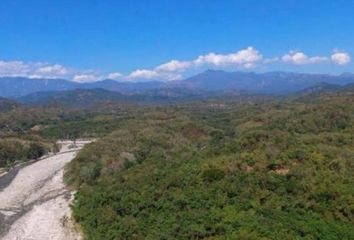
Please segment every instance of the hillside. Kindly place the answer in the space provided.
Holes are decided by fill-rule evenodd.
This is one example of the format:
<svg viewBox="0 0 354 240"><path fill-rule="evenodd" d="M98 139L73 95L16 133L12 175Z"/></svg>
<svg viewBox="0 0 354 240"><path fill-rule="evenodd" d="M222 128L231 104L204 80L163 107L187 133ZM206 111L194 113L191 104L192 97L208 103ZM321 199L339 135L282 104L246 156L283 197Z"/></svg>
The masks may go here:
<svg viewBox="0 0 354 240"><path fill-rule="evenodd" d="M119 92L106 90L104 89L96 88L94 89L78 89L62 91L37 92L15 99L18 101L26 105L38 106L55 105L84 108L88 108L96 106L103 106L103 107L112 103L140 103L144 104L155 103L166 103L176 101L184 101L194 99L194 98L199 99L211 96L214 94L201 91L190 91L183 89L176 88L170 89L168 88L151 90L147 90L143 93L125 94Z"/></svg>
<svg viewBox="0 0 354 240"><path fill-rule="evenodd" d="M20 102L31 105L53 105L58 104L66 106L85 107L89 107L95 105L108 103L112 102L117 101L127 100L129 97L121 94L117 92L114 92L102 89L76 89L74 90L63 91L43 92L39 92L27 95L18 99Z"/></svg>
<svg viewBox="0 0 354 240"><path fill-rule="evenodd" d="M78 189L73 207L75 219L80 223L87 239L299 239L354 239L353 171L354 91L347 89L342 91L328 92L293 99L275 100L255 100L235 101L211 100L132 111L124 118L116 118L108 120L115 129L110 134L85 148L67 168L66 180Z"/></svg>
<svg viewBox="0 0 354 240"><path fill-rule="evenodd" d="M0 97L0 112L7 112L12 110L18 107L20 104L17 102L9 99L3 98Z"/></svg>

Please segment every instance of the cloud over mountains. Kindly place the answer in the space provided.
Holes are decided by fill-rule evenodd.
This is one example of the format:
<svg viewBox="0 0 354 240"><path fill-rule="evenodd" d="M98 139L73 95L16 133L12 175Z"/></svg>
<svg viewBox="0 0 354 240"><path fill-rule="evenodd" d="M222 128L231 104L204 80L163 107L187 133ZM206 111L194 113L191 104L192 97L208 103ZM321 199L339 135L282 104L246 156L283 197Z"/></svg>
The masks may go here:
<svg viewBox="0 0 354 240"><path fill-rule="evenodd" d="M92 82L104 79L124 80L128 81L147 80L158 80L165 81L178 80L183 78L183 74L187 72L204 68L214 68L223 69L230 68L239 70L246 69L255 69L273 64L303 65L316 64L331 64L339 66L344 66L350 63L351 59L349 53L337 50L328 56L310 56L301 51L290 51L282 56L264 57L262 53L253 47L248 47L235 52L223 54L211 52L197 57L191 60L173 60L159 65L152 69L139 69L135 70L130 73L125 75L118 71L109 73L105 73L95 70L84 70L76 69L58 64L25 62L21 61L0 61L0 76L19 76L33 78L59 78L68 79L78 82Z"/></svg>

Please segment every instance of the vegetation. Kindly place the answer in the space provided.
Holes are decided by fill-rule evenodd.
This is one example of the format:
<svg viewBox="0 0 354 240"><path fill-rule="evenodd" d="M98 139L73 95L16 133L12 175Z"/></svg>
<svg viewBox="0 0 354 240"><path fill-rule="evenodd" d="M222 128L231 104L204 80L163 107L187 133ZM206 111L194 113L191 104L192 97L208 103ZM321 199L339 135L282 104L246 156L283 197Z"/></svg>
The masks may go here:
<svg viewBox="0 0 354 240"><path fill-rule="evenodd" d="M25 161L39 158L45 154L50 151L54 152L58 150L56 145L54 143L46 141L36 136L26 137L7 137L0 140L0 167L11 166L14 162Z"/></svg>
<svg viewBox="0 0 354 240"><path fill-rule="evenodd" d="M82 110L54 105L35 107L26 107L4 100L0 116L0 167L10 166L19 161L38 158L50 151L57 151L55 140L89 137L99 138L95 143L87 145L69 165L66 172L66 181L78 189L73 207L74 217L81 225L87 239L320 239L354 239L354 164L354 96L352 88L340 91L315 93L286 99L261 96L233 96L226 100L220 97L213 99L162 105L139 106L127 103L121 104L107 104Z"/></svg>
<svg viewBox="0 0 354 240"><path fill-rule="evenodd" d="M39 133L45 126L43 124L55 115L53 110L43 109L29 109L22 107L18 104L11 102L12 109L8 108L4 111L0 111L0 167L11 167L14 163L27 161L28 160L37 159L49 152L54 152L58 150L55 141L42 138Z"/></svg>
<svg viewBox="0 0 354 240"><path fill-rule="evenodd" d="M63 124L83 124L78 134L86 134L98 126L105 136L96 142L86 146L68 167L65 179L78 188L73 207L74 217L81 225L87 239L305 239L354 239L354 164L354 95L352 91L336 93L328 93L291 99L259 101L255 99L244 101L205 101L183 104L127 110L123 116L118 113L101 115Z"/></svg>
<svg viewBox="0 0 354 240"><path fill-rule="evenodd" d="M65 107L59 104L55 104L36 106L24 106L10 100L0 99L0 168L12 166L16 162L25 161L38 158L50 151L54 152L58 150L55 142L61 139L73 139L91 137L99 137L107 134L117 127L115 119L127 118L126 108L133 110L136 109L127 104L123 105L115 104L113 109L109 104L105 104L103 111L101 106L87 110L76 108Z"/></svg>

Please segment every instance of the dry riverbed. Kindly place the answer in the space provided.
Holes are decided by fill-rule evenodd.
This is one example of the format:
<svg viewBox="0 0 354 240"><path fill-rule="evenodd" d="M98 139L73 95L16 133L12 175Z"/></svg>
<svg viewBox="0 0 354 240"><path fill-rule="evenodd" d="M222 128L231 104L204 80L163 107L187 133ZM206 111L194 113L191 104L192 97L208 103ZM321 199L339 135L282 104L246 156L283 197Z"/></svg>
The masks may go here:
<svg viewBox="0 0 354 240"><path fill-rule="evenodd" d="M0 183L0 238L4 240L45 240L49 239L54 240L72 240L81 239L80 235L76 230L71 219L70 202L72 199L72 193L65 186L63 182L63 176L64 166L74 158L79 150L90 141L78 141L73 149L73 143L69 141L61 142L62 146L61 151L57 154L43 159L15 170L16 169L1 178L11 178Z"/></svg>

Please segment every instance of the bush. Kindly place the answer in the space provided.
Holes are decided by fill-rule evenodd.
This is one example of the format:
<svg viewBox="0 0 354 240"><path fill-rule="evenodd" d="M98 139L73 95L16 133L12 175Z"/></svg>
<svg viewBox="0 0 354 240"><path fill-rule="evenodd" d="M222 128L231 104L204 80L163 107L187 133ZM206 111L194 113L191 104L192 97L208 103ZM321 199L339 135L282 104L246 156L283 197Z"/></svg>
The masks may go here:
<svg viewBox="0 0 354 240"><path fill-rule="evenodd" d="M44 155L46 153L46 149L41 145L37 143L30 143L30 146L27 153L27 159L37 159Z"/></svg>
<svg viewBox="0 0 354 240"><path fill-rule="evenodd" d="M204 171L202 177L203 175L203 179L208 182L211 182L220 180L224 178L225 174L223 170L215 168L211 169L209 169Z"/></svg>

